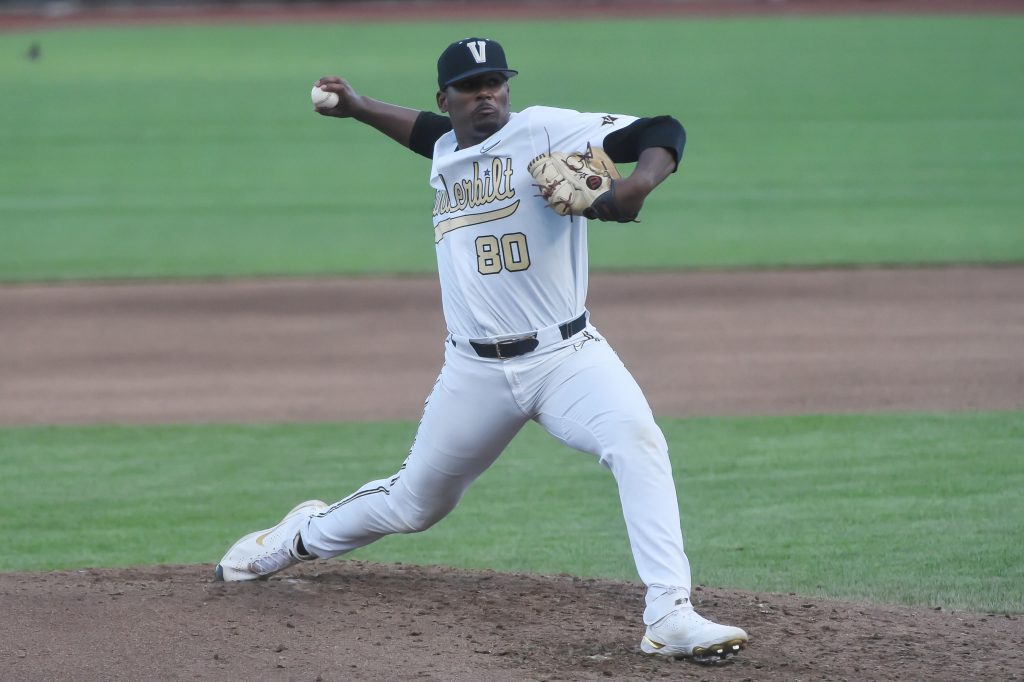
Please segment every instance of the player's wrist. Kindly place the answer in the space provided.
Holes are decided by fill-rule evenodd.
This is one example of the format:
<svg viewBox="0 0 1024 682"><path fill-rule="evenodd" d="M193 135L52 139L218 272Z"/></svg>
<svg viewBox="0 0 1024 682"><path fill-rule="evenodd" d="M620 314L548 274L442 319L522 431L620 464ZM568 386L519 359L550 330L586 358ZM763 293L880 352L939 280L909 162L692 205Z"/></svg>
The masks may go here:
<svg viewBox="0 0 1024 682"><path fill-rule="evenodd" d="M621 202L643 201L653 190L656 185L654 178L650 177L643 173L634 172L632 175L617 182L616 187L617 198Z"/></svg>
<svg viewBox="0 0 1024 682"><path fill-rule="evenodd" d="M349 101L348 110L350 116L360 122L372 125L377 118L381 115L384 103L373 99L369 97L353 93Z"/></svg>

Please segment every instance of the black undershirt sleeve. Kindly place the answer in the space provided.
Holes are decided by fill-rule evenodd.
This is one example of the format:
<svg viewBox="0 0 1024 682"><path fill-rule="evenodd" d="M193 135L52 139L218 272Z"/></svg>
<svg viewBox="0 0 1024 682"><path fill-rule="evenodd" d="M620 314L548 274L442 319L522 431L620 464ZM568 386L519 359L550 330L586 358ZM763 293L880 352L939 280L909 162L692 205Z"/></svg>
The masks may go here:
<svg viewBox="0 0 1024 682"><path fill-rule="evenodd" d="M652 147L661 147L666 149L674 156L677 169L682 159L686 138L685 129L677 120L669 116L659 116L650 118L641 118L626 127L611 133L604 138L603 149L615 163L635 163L643 150Z"/></svg>
<svg viewBox="0 0 1024 682"><path fill-rule="evenodd" d="M414 124L410 137L409 148L413 151L427 158L432 158L435 142L453 128L448 117L425 111L421 111Z"/></svg>

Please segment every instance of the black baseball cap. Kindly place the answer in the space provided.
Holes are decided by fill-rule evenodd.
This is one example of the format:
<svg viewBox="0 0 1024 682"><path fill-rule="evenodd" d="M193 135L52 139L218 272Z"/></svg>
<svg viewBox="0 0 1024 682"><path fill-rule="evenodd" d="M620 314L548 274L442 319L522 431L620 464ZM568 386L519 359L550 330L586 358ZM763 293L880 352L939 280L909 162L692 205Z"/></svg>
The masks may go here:
<svg viewBox="0 0 1024 682"><path fill-rule="evenodd" d="M495 41L483 38L468 38L453 43L447 47L438 60L438 85L442 90L453 83L482 73L501 72L507 79L517 75L517 71L508 69L504 51L500 44Z"/></svg>

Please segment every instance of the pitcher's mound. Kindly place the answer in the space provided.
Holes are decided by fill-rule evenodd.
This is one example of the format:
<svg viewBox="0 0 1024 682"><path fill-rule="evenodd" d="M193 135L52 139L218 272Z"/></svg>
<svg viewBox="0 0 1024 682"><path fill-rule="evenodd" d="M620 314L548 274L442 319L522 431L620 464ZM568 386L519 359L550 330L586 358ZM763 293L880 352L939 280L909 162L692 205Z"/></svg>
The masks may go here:
<svg viewBox="0 0 1024 682"><path fill-rule="evenodd" d="M692 595L699 611L713 619L747 628L751 645L730 663L709 668L686 662L651 659L638 651L643 593L640 584L559 576L522 575L339 560L303 566L265 582L213 583L211 565L0 574L0 678L21 680L258 679L334 680L649 680L663 677L724 680L865 679L1011 679L1024 673L1024 622L1017 616L973 614L698 587Z"/></svg>

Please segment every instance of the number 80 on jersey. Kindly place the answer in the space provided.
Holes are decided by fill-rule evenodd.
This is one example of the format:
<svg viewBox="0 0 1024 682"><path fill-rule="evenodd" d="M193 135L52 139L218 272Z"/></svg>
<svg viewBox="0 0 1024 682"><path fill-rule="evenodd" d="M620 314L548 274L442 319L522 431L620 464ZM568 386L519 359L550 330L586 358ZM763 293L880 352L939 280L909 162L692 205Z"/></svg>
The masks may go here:
<svg viewBox="0 0 1024 682"><path fill-rule="evenodd" d="M478 263L478 271L483 275L497 274L504 269L510 272L516 272L528 269L530 265L530 260L527 245L526 235L520 232L504 234L499 238L493 235L481 235L475 239Z"/></svg>

